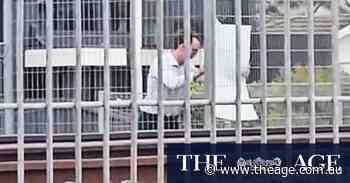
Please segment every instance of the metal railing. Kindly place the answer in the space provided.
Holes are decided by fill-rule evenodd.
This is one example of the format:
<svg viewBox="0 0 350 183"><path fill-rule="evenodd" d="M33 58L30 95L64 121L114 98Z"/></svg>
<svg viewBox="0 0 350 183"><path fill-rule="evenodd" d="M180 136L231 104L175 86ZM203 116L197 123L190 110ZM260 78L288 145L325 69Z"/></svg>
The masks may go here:
<svg viewBox="0 0 350 183"><path fill-rule="evenodd" d="M128 1L124 0L79 0L66 2L57 0L36 1L28 0L18 0L14 3L16 8L16 26L11 28L15 33L12 57L5 57L1 64L15 61L16 84L15 89L7 91L6 99L0 105L0 111L4 111L4 137L14 136L17 140L0 146L0 150L17 149L17 182L24 183L25 164L24 151L28 149L46 149L47 183L54 183L54 148L74 148L75 156L75 182L82 182L83 162L82 149L88 147L99 147L103 149L103 182L108 183L111 179L111 146L128 146L130 150L130 182L138 182L138 146L149 144L157 145L157 182L163 182L165 178L165 154L164 149L166 143L225 142L244 143L248 141L267 143L276 140L292 143L296 140L306 139L311 143L316 143L318 139L331 139L335 144L350 136L350 131L342 120L349 117L349 106L350 100L343 83L338 52L339 42L338 36L339 26L343 27L346 17L340 16L338 1L331 1L331 18L330 24L324 25L319 17L315 17L313 12L314 0L308 0L306 9L307 17L303 15L302 28L291 17L290 0L285 0L284 15L272 21L280 23L272 25L270 21L271 15L266 14L267 2L263 0L255 0L258 12L252 11L244 12L245 1L231 0L232 12L218 12L217 6L224 2L219 0L202 0L202 27L204 58L206 74L205 79L206 89L204 98L196 99L190 94L190 59L188 54L184 65L186 94L182 100L170 100L165 97L162 88L164 76L162 65L165 61L162 56L167 50L167 44L175 42L172 37L179 36L177 28L183 29L184 47L189 48L191 43L190 34L193 29L192 18L193 4L189 1L161 0ZM217 58L216 25L217 17L225 17L224 21L235 25L235 34L236 56L231 60L236 60L235 89L236 97L229 100L217 100L216 93ZM259 86L262 94L254 98L247 99L242 96L241 64L242 58L242 25L248 22L256 22L249 19L259 19L261 23L253 28L252 36L258 36L258 41L251 47L250 54L259 57L257 65L252 64L250 76L260 77L247 86ZM331 48L326 48L331 54L331 62L326 66L331 69L331 93L323 96L317 95L318 79L317 49L314 43L318 32L327 32L331 37ZM153 58L158 66L158 98L154 100L142 99L148 66L142 66L141 49L144 45L145 39L157 45L157 58ZM138 129L140 106L158 106L158 129L149 131ZM303 65L306 69L306 78L301 79L306 87L304 95L294 96L293 90L296 83L293 77L298 68L293 62L294 52L305 52L307 56ZM53 65L54 56L53 51L58 48L75 48L75 66L57 67ZM122 39L127 52L127 65L123 67L110 66L111 49L116 42L115 37ZM180 120L181 128L173 130L165 129L164 121L165 107L182 106L184 111ZM82 47L94 47L103 49L103 65L82 66ZM116 7L111 7L114 2L124 3L129 5L120 9L130 13L121 26L126 26L121 37L113 34L114 16ZM31 49L45 49L45 68L29 68L25 67L26 51ZM244 127L245 122L242 112L245 104L253 105L256 109L260 108L258 123L251 128ZM331 105L330 119L325 132L318 132L319 102ZM217 106L235 106L236 120L224 120L216 117ZM25 140L29 135L25 130L40 125L44 126L40 130L34 131L42 134L45 142L36 143ZM306 116L309 122L300 127L295 126L297 113L294 106L298 104L305 106ZM40 22L44 43L31 43L37 35L27 31L35 21ZM294 48L294 35L301 31L306 37L307 48L300 49ZM278 65L277 72L270 72L274 67L269 52L281 52L282 64ZM281 96L270 96L270 86L281 85L284 89ZM283 42L275 49L268 37L276 34ZM30 17L39 2L46 7L40 15ZM54 141L62 133L72 136L73 140L64 142ZM173 18L177 20L167 24L164 20L171 15L166 8L172 3ZM83 136L103 135L101 139L94 141L84 141ZM271 104L280 104L286 108L284 112L273 111ZM147 35L142 31L147 13L156 15L148 18ZM54 94L54 90L71 90L70 95L61 94L57 98ZM66 6L72 6L67 14L61 14L54 8L61 8ZM269 124L272 118L280 118L282 122L274 128ZM283 79L274 84L275 78L270 78L277 73L283 75ZM92 7L91 12L85 12L84 3ZM117 134L126 134L125 138L110 138ZM145 2L153 2L154 7L147 9ZM93 40L91 44L84 44L88 36ZM116 101L115 96L122 93L124 98ZM71 29L68 38L64 34L67 27ZM25 93L32 92L38 94L28 97ZM6 80L6 75L1 73L1 81ZM8 84L0 83L7 89L12 88ZM9 74L12 66L7 65L3 72L10 68ZM250 41L255 42L257 37L252 37ZM29 126L30 118L35 122ZM15 130L8 130L11 124ZM142 139L143 135L151 137ZM9 121L11 114L14 119ZM177 135L170 138L169 134ZM322 82L329 83L328 79Z"/></svg>

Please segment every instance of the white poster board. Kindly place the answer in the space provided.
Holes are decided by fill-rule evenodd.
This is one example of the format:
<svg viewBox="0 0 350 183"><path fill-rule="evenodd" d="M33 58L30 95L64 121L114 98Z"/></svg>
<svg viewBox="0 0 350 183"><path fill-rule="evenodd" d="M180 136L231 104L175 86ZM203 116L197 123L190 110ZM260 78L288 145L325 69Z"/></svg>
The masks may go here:
<svg viewBox="0 0 350 183"><path fill-rule="evenodd" d="M216 38L215 36L216 44L216 101L234 101L236 98L236 26L231 24L222 24L217 21L216 24ZM241 39L240 43L241 47L241 72L249 71L250 49L250 38L251 26L245 26L245 25L241 27L242 31ZM229 120L236 120L236 112L235 106L231 105L216 105L216 115L217 117ZM253 105L254 104L242 104L241 107L241 120L245 120L249 121L254 120L258 120L258 117ZM246 79L242 75L241 82L241 96L242 100L249 98L249 95L246 83Z"/></svg>
<svg viewBox="0 0 350 183"><path fill-rule="evenodd" d="M338 36L338 55L339 63L342 64L341 67L342 71L348 74L350 74L350 51L349 53L350 47L350 25L346 26L346 27L339 31Z"/></svg>

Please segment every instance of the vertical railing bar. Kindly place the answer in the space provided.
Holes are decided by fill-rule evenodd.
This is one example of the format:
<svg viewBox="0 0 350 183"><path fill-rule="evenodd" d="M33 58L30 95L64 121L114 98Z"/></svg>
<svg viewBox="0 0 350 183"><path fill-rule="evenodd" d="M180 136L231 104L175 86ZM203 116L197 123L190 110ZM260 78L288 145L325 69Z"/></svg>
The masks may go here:
<svg viewBox="0 0 350 183"><path fill-rule="evenodd" d="M13 30L14 32L13 21L14 16L13 13L13 7L14 1L8 0L3 1L3 18L4 24L3 22L4 28L3 36L4 42L4 50L3 75L7 78L3 77L4 99L4 103L10 103L14 102L15 98L14 93L14 76L15 78L14 69L14 64L13 60L14 56L14 51L13 47L14 43ZM15 134L15 127L13 123L15 115L14 110L10 109L5 109L4 114L4 124L5 134Z"/></svg>
<svg viewBox="0 0 350 183"><path fill-rule="evenodd" d="M138 24L141 18L142 14L140 9L142 5L142 0L130 0L130 10L131 14L130 21L130 57L131 65L130 63L131 69L131 78L132 106L133 120L131 124L131 147L130 151L131 155L130 162L130 178L132 183L137 183L138 179L137 178L138 173L137 170L138 149L137 140L138 117L139 115L138 110L138 106L137 102L139 99L139 78L141 70L141 64L139 63L141 43L142 38L139 38L139 34L141 34L138 30L139 26Z"/></svg>
<svg viewBox="0 0 350 183"><path fill-rule="evenodd" d="M27 90L29 94L30 99L31 98L35 95L32 93L35 93L31 90ZM33 86L34 84L34 80L30 81L28 81L27 80L26 85L30 85ZM33 48L37 46L34 42L34 39L31 39L30 44L34 45L30 48ZM35 8L31 7L31 9L29 6L27 9L28 12L33 13L33 9ZM29 16L27 14L28 14L27 12L25 16L24 14L25 17ZM42 18L42 15L40 15L40 18ZM27 40L27 35L26 38Z"/></svg>
<svg viewBox="0 0 350 183"><path fill-rule="evenodd" d="M157 0L156 9L157 24L156 25L156 33L157 47L158 65L157 69L158 77L158 86L157 90L158 94L158 128L159 126L158 133L158 141L157 148L158 152L157 167L157 182L160 183L164 182L164 170L165 162L164 157L165 159L164 150L164 104L163 106L164 94L162 89L163 77L163 69L162 69L164 46L164 0Z"/></svg>
<svg viewBox="0 0 350 183"><path fill-rule="evenodd" d="M24 164L24 104L23 106L24 100L23 75L23 51L24 25L24 0L17 0L16 21L17 21L16 28L16 44L17 42L16 51L16 67L17 71L16 82L18 114L17 147L17 183L24 183L25 169Z"/></svg>
<svg viewBox="0 0 350 183"><path fill-rule="evenodd" d="M216 21L216 0L206 0L204 4L204 17L206 21L204 21L204 39L205 61L205 70L210 72L206 74L209 77L208 82L208 87L210 106L210 112L209 116L210 124L210 143L215 144L217 139L216 138L216 90L215 86L216 84L216 53L215 55L216 47L215 37Z"/></svg>
<svg viewBox="0 0 350 183"><path fill-rule="evenodd" d="M191 96L190 87L190 60L191 40L191 1L189 0L184 0L184 44L186 49L185 70L185 85L186 89L185 104L185 116L184 120L185 134L185 143L190 143L191 133L191 109L190 100Z"/></svg>
<svg viewBox="0 0 350 183"><path fill-rule="evenodd" d="M139 100L143 98L143 87L142 82L143 78L142 73L142 63L141 52L143 41L143 1L141 0L139 1L135 1L135 34L135 46L136 44L135 51L135 66L137 66L135 71L136 75L135 82L137 85L136 90L137 96L137 100Z"/></svg>
<svg viewBox="0 0 350 183"><path fill-rule="evenodd" d="M290 24L290 0L285 0L285 6L284 21L285 25L284 29L285 29L284 35L285 39L284 43L285 61L285 72L286 92L286 105L287 111L286 109L287 114L286 125L286 143L288 144L292 143L292 103L291 99L292 95L292 90L291 83L292 85L291 78L291 52L290 54L291 49L290 45L291 41Z"/></svg>
<svg viewBox="0 0 350 183"><path fill-rule="evenodd" d="M313 0L309 0L307 3L308 21L307 27L308 37L308 65L309 79L310 85L309 89L310 109L310 123L309 130L310 136L309 140L310 144L315 144L316 142L316 118L315 97L315 67L314 63L315 59L314 54L314 14L313 5L314 1Z"/></svg>
<svg viewBox="0 0 350 183"><path fill-rule="evenodd" d="M216 136L217 138L217 131L216 110L216 46L217 46L215 41L216 31L216 24L217 16L216 18L217 13L216 10L217 4L217 0L211 0L212 4L210 16L212 18L210 18L212 25L208 27L212 28L211 29L211 32L209 36L211 37L211 44L208 40L208 44L211 45L211 56L209 57L211 61L207 61L210 63L211 71L210 76L209 74L211 85L210 101L211 113L211 143L216 143L217 141Z"/></svg>
<svg viewBox="0 0 350 183"><path fill-rule="evenodd" d="M268 115L267 109L268 111L267 98L267 54L266 27L266 2L267 1L263 0L261 2L260 18L261 18L260 24L261 23L260 44L260 48L261 68L261 77L263 86L262 107L263 113L262 111L261 124L261 143L266 145L267 141L267 134L268 118L267 113Z"/></svg>
<svg viewBox="0 0 350 183"><path fill-rule="evenodd" d="M191 98L190 84L191 80L190 75L190 57L192 48L191 39L192 41L191 32L191 0L183 0L183 7L179 7L179 10L181 10L180 8L183 8L183 21L184 33L183 37L185 49L185 60L184 65L185 77L185 86L186 94L185 92L184 111L184 131L185 145L186 143L185 149L185 153L190 153L192 148L188 145L191 143L191 106L190 102ZM186 173L185 178L185 182L191 182L191 175Z"/></svg>
<svg viewBox="0 0 350 183"><path fill-rule="evenodd" d="M110 40L110 29L109 20L110 12L109 14L110 8L110 1L108 0L103 0L103 31L104 53L104 106L104 123L103 146L103 183L109 183L110 181L110 101L110 72L109 62Z"/></svg>
<svg viewBox="0 0 350 183"><path fill-rule="evenodd" d="M242 6L241 4L241 0L235 0L235 13L236 33L236 79L236 111L235 109L236 115L236 130L235 128L236 143L241 144L242 142L242 133L241 114L241 107L242 103L241 98L241 51L241 29L242 23L241 16L241 10Z"/></svg>
<svg viewBox="0 0 350 183"><path fill-rule="evenodd" d="M52 92L53 94L53 70L52 63L53 35L53 1L51 0L46 0L46 56L46 99L47 109L46 107L47 113L47 123L48 121L46 137L47 149L46 148L47 164L47 172L46 176L47 180L46 182L49 183L53 183L54 170L53 153L53 117L53 109L52 105L53 99Z"/></svg>
<svg viewBox="0 0 350 183"><path fill-rule="evenodd" d="M82 170L83 172L82 163L82 149L81 145L82 141L82 105L81 107L82 97L81 95L82 91L82 59L81 55L82 45L82 39L81 16L81 0L76 0L75 3L75 19L76 19L75 23L76 33L75 37L76 55L76 70L75 72L76 76L75 87L76 85L75 96L76 98L75 103L76 109L75 140L76 145L75 148L75 182L80 183L82 183Z"/></svg>
<svg viewBox="0 0 350 183"><path fill-rule="evenodd" d="M332 51L333 80L333 142L334 144L338 144L340 143L339 132L339 126L341 118L340 115L340 108L338 98L340 95L340 78L339 71L338 40L339 15L339 2L337 1L333 1L331 2L332 22L333 25L332 30L332 47L333 53Z"/></svg>

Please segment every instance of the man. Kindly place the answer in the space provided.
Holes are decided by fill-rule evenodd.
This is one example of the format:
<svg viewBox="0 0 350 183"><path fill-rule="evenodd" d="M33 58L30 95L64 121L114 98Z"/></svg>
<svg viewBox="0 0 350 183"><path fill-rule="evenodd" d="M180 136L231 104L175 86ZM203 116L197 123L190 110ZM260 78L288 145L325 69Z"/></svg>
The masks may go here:
<svg viewBox="0 0 350 183"><path fill-rule="evenodd" d="M185 47L183 37L183 33L173 42L177 43L174 46L175 49L164 53L162 60L163 84L163 88L164 100L183 100L186 95L185 80L185 68L186 54L187 52ZM157 121L158 123L158 110L157 106L140 106L141 114L139 120L139 129L146 130L158 129ZM147 96L144 98L147 100L157 100L158 96L158 63L156 58L155 61L151 67L148 75L147 82ZM164 111L165 113L164 120L165 124L164 125L165 129L179 129L179 119L183 106L172 106L170 107L165 107ZM190 52L190 57L193 58L197 53L201 47L200 39L196 34L191 34L191 50L187 50ZM200 76L204 74L203 70L204 69L200 68L198 73L195 77L192 70L190 74L191 80Z"/></svg>

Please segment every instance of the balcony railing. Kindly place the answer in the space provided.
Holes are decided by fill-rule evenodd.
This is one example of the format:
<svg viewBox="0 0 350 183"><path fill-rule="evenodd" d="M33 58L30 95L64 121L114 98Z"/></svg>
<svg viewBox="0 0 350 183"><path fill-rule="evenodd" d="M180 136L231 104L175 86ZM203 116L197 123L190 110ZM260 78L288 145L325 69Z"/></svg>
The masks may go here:
<svg viewBox="0 0 350 183"><path fill-rule="evenodd" d="M24 183L26 165L25 153L37 148L46 153L45 162L47 173L47 183L53 183L54 175L55 150L70 149L70 155L74 154L75 182L82 182L83 162L86 158L82 156L83 148L96 148L102 153L100 162L103 169L103 179L105 183L111 180L110 164L112 147L127 147L131 182L139 182L137 169L139 157L138 150L150 145L157 150L158 182L164 182L165 174L163 166L165 156L164 151L165 144L172 143L222 142L247 143L301 142L314 143L321 141L339 143L350 139L349 113L350 99L347 92L347 78L342 78L343 66L349 60L340 60L339 28L348 24L346 18L338 17L338 1L332 1L332 17L323 20L313 16L313 3L309 3L307 9L309 17L295 18L288 14L290 6L285 7L287 13L283 18L272 18L266 14L266 3L256 4L259 10L260 25L255 27L242 25L242 20L248 17L242 14L242 1L234 1L234 12L228 11L226 17L221 23L217 18L215 0L211 0L203 4L203 62L206 67L204 97L194 97L190 92L189 71L186 75L184 99L170 100L161 95L155 100L144 100L142 94L150 65L143 64L144 57L142 47L142 23L140 19L143 6L141 1L130 1L130 33L121 39L128 43L123 52L123 59L113 53L115 39L111 35L109 12L111 4L106 0L96 0L100 6L98 35L90 34L91 42L85 39L81 24L82 7L78 5L71 9L77 18L71 21L77 27L67 38L65 34L57 38L54 28L54 4L49 0L45 7L45 19L41 19L45 34L44 44L32 41L37 37L27 35L25 29L25 4L34 1L18 0L16 4L16 14L14 66L15 80L14 97L12 101L0 103L0 124L4 124L0 140L0 152L10 152L15 156L16 170L18 177L17 182ZM157 47L148 59L162 63L162 57L156 58L155 55L165 53L164 32L165 27L163 1L156 1L154 32ZM191 27L191 4L189 0L179 5L174 1L183 13L179 18L185 35L175 34L184 37L184 43L177 46L184 48L189 47ZM144 125L148 121L139 122L140 106L158 106L159 121L157 129L147 130L137 127ZM179 124L179 129L165 129L163 124L164 109L170 106L182 107L182 113L172 121ZM248 96L243 97L242 87L249 78L244 70L251 64L249 56L254 55L258 63L249 69L259 78L251 80L246 89ZM326 49L315 48L315 33L325 32L329 37ZM88 65L84 62L93 59L83 54L87 46L94 50L94 56L98 55L97 65ZM305 35L306 42L303 49L294 48L294 33ZM317 64L315 51L326 51L330 54L328 62ZM257 113L257 120L246 121L244 112L245 105ZM279 36L282 41L271 47L268 37L270 33ZM305 57L299 65L294 65L295 53L303 52ZM60 55L55 52L63 47L70 49L68 55ZM123 60L123 66L111 64L110 58ZM272 52L277 52L281 55L275 61L267 56ZM220 109L227 109L225 114L233 114L227 118L219 117ZM217 88L228 85L226 92L220 92ZM162 89L164 83L158 80L158 90ZM190 70L189 57L184 68ZM2 83L7 76L0 74ZM9 126L13 128L12 133L7 133ZM13 120L7 120L6 116L13 116ZM270 65L277 60L280 65ZM327 72L317 72L321 67ZM258 39L250 37L258 34ZM255 45L247 46L256 40ZM157 73L161 76L162 68ZM166 26L175 27L171 24Z"/></svg>

